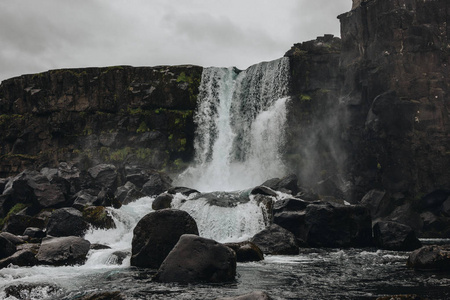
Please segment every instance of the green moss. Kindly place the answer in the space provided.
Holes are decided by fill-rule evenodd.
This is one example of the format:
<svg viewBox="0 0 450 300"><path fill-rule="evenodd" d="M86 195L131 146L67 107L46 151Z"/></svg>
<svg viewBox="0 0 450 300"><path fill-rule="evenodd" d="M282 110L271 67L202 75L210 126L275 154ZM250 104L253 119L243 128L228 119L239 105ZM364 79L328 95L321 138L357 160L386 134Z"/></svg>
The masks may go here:
<svg viewBox="0 0 450 300"><path fill-rule="evenodd" d="M298 57L299 56L303 56L309 53L307 52L309 51L298 49L300 48L295 48L293 55Z"/></svg>
<svg viewBox="0 0 450 300"><path fill-rule="evenodd" d="M127 156L132 153L132 151L131 147L125 147L125 148L117 150L117 151L111 153L109 159L111 161L117 162L124 161Z"/></svg>
<svg viewBox="0 0 450 300"><path fill-rule="evenodd" d="M151 159L152 155L153 154L151 149L149 148L138 148L136 151L136 157L142 160L147 160Z"/></svg>
<svg viewBox="0 0 450 300"><path fill-rule="evenodd" d="M9 219L12 215L16 214L22 210L29 206L29 205L21 203L17 203L10 209L5 218L1 219L0 220L0 228L4 227L3 226Z"/></svg>
<svg viewBox="0 0 450 300"><path fill-rule="evenodd" d="M298 97L301 99L299 100L303 102L307 101L311 101L311 96L303 94L302 94Z"/></svg>
<svg viewBox="0 0 450 300"><path fill-rule="evenodd" d="M169 141L173 140L173 134L170 134L168 138Z"/></svg>
<svg viewBox="0 0 450 300"><path fill-rule="evenodd" d="M139 126L139 127L136 132L138 133L142 133L150 131L150 129L146 124L144 121L142 121Z"/></svg>
<svg viewBox="0 0 450 300"><path fill-rule="evenodd" d="M112 71L121 70L124 68L121 66L110 66L111 67L107 67L105 70L105 71L102 72L102 74L106 74Z"/></svg>

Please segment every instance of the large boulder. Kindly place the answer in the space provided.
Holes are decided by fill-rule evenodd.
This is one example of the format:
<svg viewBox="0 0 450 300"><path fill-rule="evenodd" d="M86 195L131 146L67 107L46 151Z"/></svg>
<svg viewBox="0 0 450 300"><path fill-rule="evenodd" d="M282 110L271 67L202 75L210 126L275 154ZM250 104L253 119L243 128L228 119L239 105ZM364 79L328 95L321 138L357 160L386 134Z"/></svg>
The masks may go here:
<svg viewBox="0 0 450 300"><path fill-rule="evenodd" d="M236 255L233 250L228 247L213 240L204 238L195 235L187 234L181 236L178 242L161 265L155 278L158 282L168 282L191 283L205 282L212 283L229 282L235 280L236 270Z"/></svg>
<svg viewBox="0 0 450 300"><path fill-rule="evenodd" d="M82 238L74 236L45 238L42 243L36 256L40 264L59 266L64 265L68 265L81 264L85 262L86 256L90 249L90 242Z"/></svg>
<svg viewBox="0 0 450 300"><path fill-rule="evenodd" d="M34 217L27 215L27 209L23 209L16 214L9 215L6 219L3 229L3 231L11 233L15 235L21 235L27 227L33 227L44 228L45 224L45 219L38 217Z"/></svg>
<svg viewBox="0 0 450 300"><path fill-rule="evenodd" d="M373 232L375 245L379 248L383 249L401 251L411 251L421 247L422 245L420 241L417 238L414 231L411 227L395 222L381 221L376 223L373 227Z"/></svg>
<svg viewBox="0 0 450 300"><path fill-rule="evenodd" d="M69 207L67 208L61 208L54 211L51 215L48 221L47 228L47 234L51 236L59 237L64 236L83 236L89 225L83 218L82 213L74 208Z"/></svg>
<svg viewBox="0 0 450 300"><path fill-rule="evenodd" d="M145 183L142 188L142 192L147 195L150 196L158 195L165 191L167 191L171 186L171 179L167 176L164 174L158 173L154 173L149 176L147 181Z"/></svg>
<svg viewBox="0 0 450 300"><path fill-rule="evenodd" d="M2 259L10 256L16 252L16 248L15 244L14 244L6 238L2 236L0 236L0 259Z"/></svg>
<svg viewBox="0 0 450 300"><path fill-rule="evenodd" d="M114 195L117 200L118 201L123 204L128 204L136 200L145 196L137 187L134 183L133 183L129 181L122 186L118 187L114 194Z"/></svg>
<svg viewBox="0 0 450 300"><path fill-rule="evenodd" d="M77 192L72 198L73 203L72 206L73 207L81 211L84 207L89 206L95 205L97 202L97 198L98 192L97 190L89 189L85 189Z"/></svg>
<svg viewBox="0 0 450 300"><path fill-rule="evenodd" d="M245 241L243 242L233 243L229 243L223 244L229 247L235 251L236 255L237 262L245 262L260 261L264 259L264 255L260 248L254 243L249 241Z"/></svg>
<svg viewBox="0 0 450 300"><path fill-rule="evenodd" d="M100 164L88 169L88 173L91 177L92 183L96 188L100 189L104 188L105 189L115 190L117 186L117 182L118 176L117 170L115 166L110 164Z"/></svg>
<svg viewBox="0 0 450 300"><path fill-rule="evenodd" d="M432 271L450 271L450 245L440 246L434 245L429 246L425 246L419 249L413 251L408 257L407 266L413 268L417 270Z"/></svg>
<svg viewBox="0 0 450 300"><path fill-rule="evenodd" d="M286 176L281 179L277 178L275 178L268 180L261 185L271 188L273 190L290 193L290 194L295 195L299 192L298 182L298 178L295 174L291 174Z"/></svg>
<svg viewBox="0 0 450 300"><path fill-rule="evenodd" d="M283 255L296 255L299 253L299 249L296 238L293 233L273 223L272 225L258 233L250 240L260 248L264 254Z"/></svg>
<svg viewBox="0 0 450 300"><path fill-rule="evenodd" d="M12 264L12 265L24 267L27 266L34 266L38 264L38 261L35 256L36 256L36 252L34 250L30 249L21 249L23 250L19 250L8 257L0 260L0 269L8 266Z"/></svg>
<svg viewBox="0 0 450 300"><path fill-rule="evenodd" d="M194 193L200 193L199 191L191 188L185 187L181 187L177 186L179 187L172 187L168 189L168 193L174 195L178 193L180 193L183 195L188 196Z"/></svg>
<svg viewBox="0 0 450 300"><path fill-rule="evenodd" d="M326 203L324 204L311 204L305 210L304 225L298 237L312 247L362 247L372 245L372 223L370 214L368 210L362 206L350 205L343 205Z"/></svg>
<svg viewBox="0 0 450 300"><path fill-rule="evenodd" d="M148 214L139 221L133 231L132 250L131 265L133 266L157 269L161 264L183 234L194 234L198 235L198 230L196 222L187 212L174 209L163 209Z"/></svg>

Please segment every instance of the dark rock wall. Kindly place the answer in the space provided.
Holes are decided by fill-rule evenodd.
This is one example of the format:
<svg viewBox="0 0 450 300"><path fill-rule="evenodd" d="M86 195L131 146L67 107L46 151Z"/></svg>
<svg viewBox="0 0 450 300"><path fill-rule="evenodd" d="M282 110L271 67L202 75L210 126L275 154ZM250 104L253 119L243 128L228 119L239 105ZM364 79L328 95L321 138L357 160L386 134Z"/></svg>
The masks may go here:
<svg viewBox="0 0 450 300"><path fill-rule="evenodd" d="M353 185L353 198L358 199L371 188L382 188L394 193L399 193L406 197L419 197L436 189L448 188L450 180L449 124L449 61L450 47L448 37L450 29L450 3L446 0L401 0L397 1L381 0L362 1L354 10L340 16L342 44L341 67L344 77L341 93L341 98L347 107L348 115L348 127L344 133L345 137L346 151L349 155L347 163L349 178Z"/></svg>
<svg viewBox="0 0 450 300"><path fill-rule="evenodd" d="M119 164L127 162L150 168L169 171L182 167L183 163L193 156L193 114L196 107L196 99L201 78L202 68L197 66L141 67L118 66L118 67L55 70L33 75L25 75L3 81L0 87L0 178L17 173L27 167L56 166L58 161L69 161L88 166L93 163L104 162Z"/></svg>

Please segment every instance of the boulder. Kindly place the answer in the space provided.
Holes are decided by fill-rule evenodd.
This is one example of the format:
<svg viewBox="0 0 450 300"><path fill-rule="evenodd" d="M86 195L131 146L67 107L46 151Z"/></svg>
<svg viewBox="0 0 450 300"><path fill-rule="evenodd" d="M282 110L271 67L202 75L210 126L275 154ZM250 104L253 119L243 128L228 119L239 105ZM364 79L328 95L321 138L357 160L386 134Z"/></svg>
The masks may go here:
<svg viewBox="0 0 450 300"><path fill-rule="evenodd" d="M54 211L53 212L50 217L47 224L46 231L48 235L57 237L66 236L83 236L89 225L83 218L82 213L74 208L68 207L70 208L61 208Z"/></svg>
<svg viewBox="0 0 450 300"><path fill-rule="evenodd" d="M379 248L388 250L403 251L411 251L421 247L422 245L420 241L417 238L414 231L411 227L395 222L381 221L376 223L373 227L373 232L375 245Z"/></svg>
<svg viewBox="0 0 450 300"><path fill-rule="evenodd" d="M125 176L125 180L132 183L140 189L142 188L146 181L148 181L148 177L149 175L147 171L137 166L131 166L127 165L124 169Z"/></svg>
<svg viewBox="0 0 450 300"><path fill-rule="evenodd" d="M200 193L200 192L194 189L186 187L172 187L168 189L168 193L171 194L176 195L174 194L180 193L185 196L189 196L191 194L196 193Z"/></svg>
<svg viewBox="0 0 450 300"><path fill-rule="evenodd" d="M122 186L118 187L114 194L114 195L117 200L118 201L123 204L128 204L136 200L145 196L137 187L136 185L129 181L128 181Z"/></svg>
<svg viewBox="0 0 450 300"><path fill-rule="evenodd" d="M271 255L297 255L299 251L296 238L293 233L273 223L272 225L258 233L253 237L252 237L250 241L257 245L261 249L264 254Z"/></svg>
<svg viewBox="0 0 450 300"><path fill-rule="evenodd" d="M408 256L407 266L413 268L417 270L430 271L450 271L450 245L436 246L438 245L433 245L429 246L425 246L414 251Z"/></svg>
<svg viewBox="0 0 450 300"><path fill-rule="evenodd" d="M278 200L274 203L273 208L274 215L276 213L277 213L285 211L301 211L305 209L309 205L313 203L299 199L291 198L288 199L284 199ZM318 202L313 202L316 203Z"/></svg>
<svg viewBox="0 0 450 300"><path fill-rule="evenodd" d="M236 255L233 250L228 247L213 240L200 237L196 235L186 234L181 236L178 242L161 265L155 278L156 281L163 282L196 283L203 282L212 283L229 282L235 280L236 270Z"/></svg>
<svg viewBox="0 0 450 300"><path fill-rule="evenodd" d="M83 218L88 222L95 228L105 229L109 229L116 228L114 221L105 208L106 207L100 206L89 206L84 209L82 213Z"/></svg>
<svg viewBox="0 0 450 300"><path fill-rule="evenodd" d="M171 182L170 178L169 178L163 174L158 173L154 173L149 176L147 181L145 183L142 188L142 192L147 195L150 196L158 195L165 191L167 191L171 186Z"/></svg>
<svg viewBox="0 0 450 300"><path fill-rule="evenodd" d="M26 228L23 234L23 236L27 236L32 239L41 239L45 237L46 235L46 234L41 228L33 227L30 227Z"/></svg>
<svg viewBox="0 0 450 300"><path fill-rule="evenodd" d="M0 235L0 237L2 237L8 240L14 244L15 245L17 245L25 243L25 242L24 238L21 237L8 232L1 232Z"/></svg>
<svg viewBox="0 0 450 300"><path fill-rule="evenodd" d="M81 264L85 262L87 253L90 249L90 242L82 238L74 236L69 236L65 237L44 238L38 252L36 256L40 264L52 265L56 266L67 265Z"/></svg>
<svg viewBox="0 0 450 300"><path fill-rule="evenodd" d="M106 189L115 190L117 186L117 170L115 166L111 164L100 164L88 169L88 173L91 177L93 186L99 189L105 188Z"/></svg>
<svg viewBox="0 0 450 300"><path fill-rule="evenodd" d="M198 230L196 222L187 212L173 209L163 209L148 214L139 221L133 231L131 265L133 266L157 269L178 241L181 235L186 234L194 234L198 235Z"/></svg>
<svg viewBox="0 0 450 300"><path fill-rule="evenodd" d="M34 266L38 264L38 261L35 256L36 256L36 252L32 250L28 249L25 249L17 251L10 256L0 260L0 269L8 266L12 264L13 265L22 267L29 266Z"/></svg>
<svg viewBox="0 0 450 300"><path fill-rule="evenodd" d="M233 249L236 254L236 256L237 262L245 262L260 261L264 259L264 255L260 248L254 243L249 241L243 241L245 242L233 243L226 243L225 245L230 248Z"/></svg>
<svg viewBox="0 0 450 300"><path fill-rule="evenodd" d="M299 191L298 183L298 179L296 175L295 174L291 174L286 176L281 179L275 178L265 181L262 185L270 188L273 190L284 192L287 192L293 195L296 195Z"/></svg>
<svg viewBox="0 0 450 300"><path fill-rule="evenodd" d="M117 200L114 195L114 194L111 189L106 188L102 188L100 192L99 192L97 196L97 200L94 205L103 206L112 206L115 208L120 208L123 204Z"/></svg>
<svg viewBox="0 0 450 300"><path fill-rule="evenodd" d="M298 236L302 240L312 247L364 247L372 244L372 223L369 211L365 207L354 205L343 205L327 203L325 204L311 204L305 210L305 214L304 223Z"/></svg>
<svg viewBox="0 0 450 300"><path fill-rule="evenodd" d="M162 193L164 194L161 194L154 200L152 204L152 208L153 210L157 210L169 208L171 207L171 203L174 197L173 196L173 195L166 193Z"/></svg>
<svg viewBox="0 0 450 300"><path fill-rule="evenodd" d="M266 292L262 291L255 291L250 293L234 297L217 298L216 300L270 300L272 299Z"/></svg>
<svg viewBox="0 0 450 300"><path fill-rule="evenodd" d="M72 198L73 203L72 206L73 207L81 211L84 207L89 206L91 206L98 202L97 199L98 192L97 190L89 189L84 189L86 190L81 190L76 193Z"/></svg>
<svg viewBox="0 0 450 300"><path fill-rule="evenodd" d="M26 214L26 208L16 214L10 215L7 219L5 224L3 228L4 231L14 234L14 235L18 235L22 234L27 227L34 227L43 228L45 225L45 220L41 218L37 217L33 217Z"/></svg>
<svg viewBox="0 0 450 300"><path fill-rule="evenodd" d="M0 236L0 259L2 259L10 256L16 252L16 246L10 241L4 237L2 236Z"/></svg>
<svg viewBox="0 0 450 300"><path fill-rule="evenodd" d="M7 298L5 299L18 299L22 300L27 299L25 300L32 299L55 299L61 292L61 288L51 284L41 283L24 283L22 284L16 284L7 286L4 290L4 293Z"/></svg>
<svg viewBox="0 0 450 300"><path fill-rule="evenodd" d="M260 194L261 195L277 197L277 193L275 191L268 187L264 186L260 186L253 188L251 192L252 195L256 195Z"/></svg>

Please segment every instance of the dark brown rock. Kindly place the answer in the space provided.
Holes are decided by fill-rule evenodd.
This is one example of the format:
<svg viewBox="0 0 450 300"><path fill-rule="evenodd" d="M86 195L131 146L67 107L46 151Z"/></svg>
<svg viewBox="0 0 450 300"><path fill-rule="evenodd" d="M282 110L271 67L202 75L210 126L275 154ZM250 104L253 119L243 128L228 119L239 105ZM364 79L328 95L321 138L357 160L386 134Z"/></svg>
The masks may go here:
<svg viewBox="0 0 450 300"><path fill-rule="evenodd" d="M199 282L217 283L224 282L230 282L235 279L236 271L236 256L233 250L228 247L213 240L207 239L190 234L186 234L181 236L178 242L161 265L155 278L158 282L200 283Z"/></svg>
<svg viewBox="0 0 450 300"><path fill-rule="evenodd" d="M72 236L63 237L45 238L42 243L36 256L40 264L59 266L64 265L68 265L81 264L85 262L87 253L90 249L90 242L79 237Z"/></svg>
<svg viewBox="0 0 450 300"><path fill-rule="evenodd" d="M271 225L271 226L256 234L250 241L254 243L261 249L264 254L271 255L269 254L278 255L297 255L299 251L296 238L293 233L275 224Z"/></svg>
<svg viewBox="0 0 450 300"><path fill-rule="evenodd" d="M401 251L411 251L421 247L422 245L420 241L417 238L413 229L406 225L401 224L394 222L377 222L373 227L373 232L375 245L380 248L383 249Z"/></svg>
<svg viewBox="0 0 450 300"><path fill-rule="evenodd" d="M47 224L46 231L48 235L57 237L66 236L83 236L89 225L83 218L83 216L81 212L73 208L61 208L53 211L49 219Z"/></svg>
<svg viewBox="0 0 450 300"><path fill-rule="evenodd" d="M157 210L169 208L171 207L171 203L173 199L173 197L172 195L167 193L163 193L163 194L158 195L152 203L152 208L153 210Z"/></svg>
<svg viewBox="0 0 450 300"><path fill-rule="evenodd" d="M198 234L198 229L195 221L187 212L173 209L162 209L148 214L141 219L133 230L132 250L131 265L133 266L157 269L161 264L183 234Z"/></svg>
<svg viewBox="0 0 450 300"><path fill-rule="evenodd" d="M237 263L238 262L243 262L260 261L264 259L264 255L260 248L254 243L249 241L243 241L245 242L231 243L225 243L224 245L231 248L236 254Z"/></svg>
<svg viewBox="0 0 450 300"><path fill-rule="evenodd" d="M408 258L407 265L412 268L419 270L428 271L450 271L450 246L425 246L412 252Z"/></svg>

